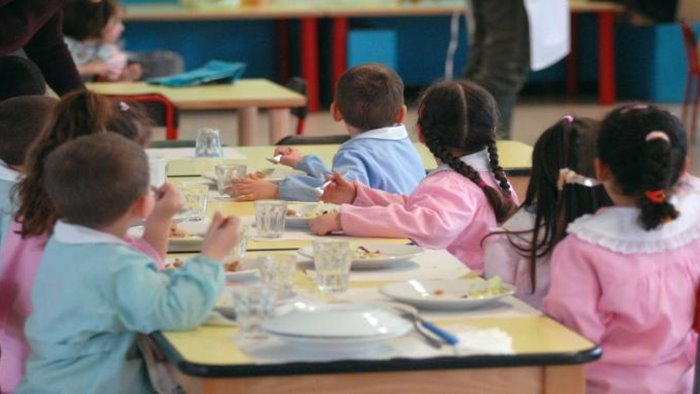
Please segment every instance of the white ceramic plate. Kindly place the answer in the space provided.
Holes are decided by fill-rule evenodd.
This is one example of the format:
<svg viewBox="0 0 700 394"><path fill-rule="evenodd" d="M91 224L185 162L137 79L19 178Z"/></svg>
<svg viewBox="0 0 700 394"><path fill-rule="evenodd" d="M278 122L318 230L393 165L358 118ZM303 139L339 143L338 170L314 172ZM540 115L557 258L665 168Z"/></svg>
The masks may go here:
<svg viewBox="0 0 700 394"><path fill-rule="evenodd" d="M187 235L183 237L169 237L168 252L199 252L201 249L203 238L207 231L211 222L209 219L198 221L188 221L177 223L177 227L187 233ZM128 235L135 238L143 237L143 226L133 226L128 231Z"/></svg>
<svg viewBox="0 0 700 394"><path fill-rule="evenodd" d="M368 269L383 268L390 264L409 260L423 253L424 250L420 247L415 245L397 244L373 244L369 243L365 244L357 245L355 251L355 256L352 261L352 268L359 269ZM298 250L299 254L313 260L313 247L305 247ZM358 252L359 245L372 252L377 252L377 254L368 256L361 257Z"/></svg>
<svg viewBox="0 0 700 394"><path fill-rule="evenodd" d="M407 303L422 309L459 310L478 308L495 302L504 297L514 293L514 286L503 283L500 290L496 293L485 291L487 287L487 282L479 278L474 279L454 280L413 280L385 285L379 289L380 293L401 302Z"/></svg>
<svg viewBox="0 0 700 394"><path fill-rule="evenodd" d="M261 327L265 332L279 337L292 344L302 346L320 346L333 348L377 345L388 339L404 335L413 329L413 323L401 317L398 311L369 304L345 303L312 303L296 302L291 310L286 313L273 317L262 322Z"/></svg>
<svg viewBox="0 0 700 394"><path fill-rule="evenodd" d="M308 228L308 224L310 220L322 215L326 211L339 211L338 205L318 203L310 203L308 204L288 204L285 225L286 227L295 228Z"/></svg>

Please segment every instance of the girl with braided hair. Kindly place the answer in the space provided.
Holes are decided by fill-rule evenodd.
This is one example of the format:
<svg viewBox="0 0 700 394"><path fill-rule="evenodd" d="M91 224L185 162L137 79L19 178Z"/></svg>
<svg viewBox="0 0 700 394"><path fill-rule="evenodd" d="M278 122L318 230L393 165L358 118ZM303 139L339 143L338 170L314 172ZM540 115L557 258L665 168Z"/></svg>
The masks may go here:
<svg viewBox="0 0 700 394"><path fill-rule="evenodd" d="M495 140L497 119L494 100L488 92L474 83L463 81L439 82L429 87L422 95L418 109L418 136L434 155L440 166L426 177L411 195L403 196L375 190L358 183L349 183L336 173L331 178L333 182L325 190L322 200L342 205L339 213L328 213L310 222L311 231L319 235L341 230L350 235L361 236L406 237L424 247L440 249L445 248L472 270L482 270L484 254L480 242L493 227L507 219L514 209L517 198L499 164Z"/></svg>
<svg viewBox="0 0 700 394"><path fill-rule="evenodd" d="M596 132L600 122L589 118L576 117L568 114L544 131L535 144L532 155L531 177L523 203L514 215L484 239L485 261L484 276L488 278L498 275L505 282L515 285L517 297L539 309L549 286L549 263L552 251L558 242L565 238L567 225L584 214L593 213L602 206L611 205L602 185L582 185L573 181L595 176L593 161L594 157ZM568 178L570 182L566 182L568 174L578 174Z"/></svg>
<svg viewBox="0 0 700 394"><path fill-rule="evenodd" d="M602 346L602 359L587 366L588 393L690 393L692 388L697 335L693 329L698 285L700 281L700 193L680 190L676 186L687 165L686 134L677 118L666 111L644 103L615 109L603 120L597 141L596 174L614 205L578 219L567 228L569 235L556 246L551 258L550 289L543 302L544 312Z"/></svg>

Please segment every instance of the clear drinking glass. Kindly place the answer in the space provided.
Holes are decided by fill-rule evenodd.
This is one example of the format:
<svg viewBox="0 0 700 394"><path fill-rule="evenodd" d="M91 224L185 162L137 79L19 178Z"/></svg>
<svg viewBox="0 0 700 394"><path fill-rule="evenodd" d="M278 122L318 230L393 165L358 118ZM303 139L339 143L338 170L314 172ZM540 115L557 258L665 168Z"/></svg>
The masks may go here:
<svg viewBox="0 0 700 394"><path fill-rule="evenodd" d="M239 237L238 241L231 250L229 254L232 260L241 260L245 255L247 251L247 244L248 238L249 226L245 225L241 225Z"/></svg>
<svg viewBox="0 0 700 394"><path fill-rule="evenodd" d="M208 202L208 197L209 189L207 185L203 184L186 184L178 186L185 199L185 208L188 213L188 219L197 221L202 220L206 217Z"/></svg>
<svg viewBox="0 0 700 394"><path fill-rule="evenodd" d="M240 179L246 177L247 169L246 165L239 164L235 165L224 164L220 164L215 166L215 173L217 181L217 189L219 193L223 194L227 194L226 189L233 185L231 179Z"/></svg>
<svg viewBox="0 0 700 394"><path fill-rule="evenodd" d="M285 227L285 222L287 207L287 201L279 200L259 200L254 202L257 233L257 236L264 238L279 238L283 235Z"/></svg>
<svg viewBox="0 0 700 394"><path fill-rule="evenodd" d="M261 322L270 315L276 299L276 294L277 290L273 287L266 284L254 284L250 285L230 287L230 292L233 302L233 306L236 316L236 322L238 326L240 334L245 337L253 338L263 336L260 327Z"/></svg>
<svg viewBox="0 0 700 394"><path fill-rule="evenodd" d="M313 241L314 262L317 285L322 292L327 293L339 293L347 290L349 283L349 274L351 263L351 253L349 241L324 239Z"/></svg>
<svg viewBox="0 0 700 394"><path fill-rule="evenodd" d="M296 256L283 254L276 254L272 255L264 255L257 258L261 273L263 282L277 288L279 295L286 295L291 294L293 286L295 273L297 265Z"/></svg>
<svg viewBox="0 0 700 394"><path fill-rule="evenodd" d="M166 181L167 175L167 166L168 162L166 158L162 157L149 157L148 159L149 167L150 185L157 188L161 187Z"/></svg>
<svg viewBox="0 0 700 394"><path fill-rule="evenodd" d="M223 158L223 151L220 138L220 133L218 129L210 128L203 128L198 130L195 153L196 157L210 157Z"/></svg>

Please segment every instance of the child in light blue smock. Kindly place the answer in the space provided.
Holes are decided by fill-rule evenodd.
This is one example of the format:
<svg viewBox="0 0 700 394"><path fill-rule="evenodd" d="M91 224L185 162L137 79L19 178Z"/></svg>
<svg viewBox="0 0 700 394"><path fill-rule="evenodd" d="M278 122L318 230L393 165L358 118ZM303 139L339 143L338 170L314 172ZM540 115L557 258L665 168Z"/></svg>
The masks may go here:
<svg viewBox="0 0 700 394"><path fill-rule="evenodd" d="M0 102L0 245L15 211L12 201L14 196L13 187L22 177L24 159L31 144L41 132L58 100L54 98L43 96L19 96Z"/></svg>
<svg viewBox="0 0 700 394"><path fill-rule="evenodd" d="M317 188L325 182L325 177L333 172L342 173L345 178L358 181L370 187L394 193L410 194L425 175L424 165L403 124L407 109L403 100L403 82L395 72L380 65L371 64L357 66L346 71L340 78L336 87L335 101L331 105L331 114L336 122L344 121L351 139L341 145L333 160L331 171L317 155L302 155L298 150L288 147L277 148L273 154L282 156L280 163L304 172L306 175L293 175L277 184L261 179L250 178L241 180L234 180L231 192L238 200L252 200L276 198L295 201L318 201L320 195Z"/></svg>
<svg viewBox="0 0 700 394"><path fill-rule="evenodd" d="M33 311L24 329L32 348L25 376L17 388L17 393L42 392L71 393L136 393L153 392L142 357L135 344L136 334L164 330L191 329L201 324L217 300L224 285L224 274L220 261L238 239L238 219L216 215L202 246L202 254L188 260L180 270L161 273L152 259L132 248L123 241L128 227L135 220L146 217L155 203L149 186L148 163L143 148L115 133L99 133L78 138L61 146L48 156L45 166L45 179L48 195L64 216L54 228L37 273L32 292Z"/></svg>

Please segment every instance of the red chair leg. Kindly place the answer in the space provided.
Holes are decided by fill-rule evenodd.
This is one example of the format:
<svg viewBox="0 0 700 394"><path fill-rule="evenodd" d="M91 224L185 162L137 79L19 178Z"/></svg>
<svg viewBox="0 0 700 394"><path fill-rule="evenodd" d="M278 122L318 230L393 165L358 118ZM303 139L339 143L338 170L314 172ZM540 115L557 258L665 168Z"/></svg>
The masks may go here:
<svg viewBox="0 0 700 394"><path fill-rule="evenodd" d="M695 96L693 106L693 110L690 129L688 135L689 133L690 142L694 143L695 139L695 135L697 124L698 108L700 104L700 77L696 76L695 79L695 90L694 88Z"/></svg>
<svg viewBox="0 0 700 394"><path fill-rule="evenodd" d="M304 130L305 120L304 118L299 118L297 123L296 134L297 135L302 135Z"/></svg>
<svg viewBox="0 0 700 394"><path fill-rule="evenodd" d="M691 92L692 82L694 77L693 74L688 73L687 78L684 97L682 107L681 119L682 123L687 130L688 128L688 121L687 116L689 115L688 111L688 107L691 101L691 96L690 98Z"/></svg>

